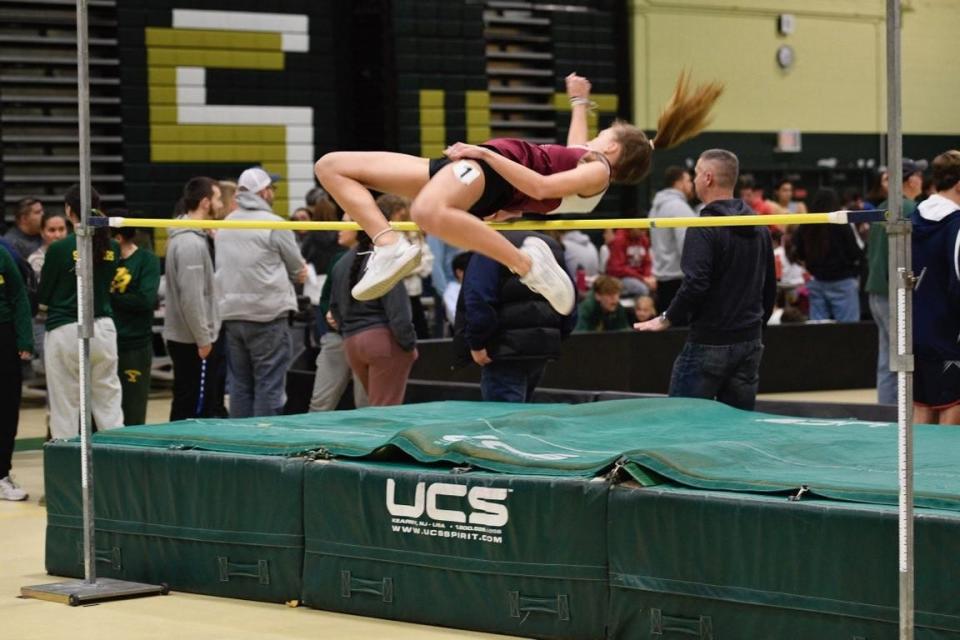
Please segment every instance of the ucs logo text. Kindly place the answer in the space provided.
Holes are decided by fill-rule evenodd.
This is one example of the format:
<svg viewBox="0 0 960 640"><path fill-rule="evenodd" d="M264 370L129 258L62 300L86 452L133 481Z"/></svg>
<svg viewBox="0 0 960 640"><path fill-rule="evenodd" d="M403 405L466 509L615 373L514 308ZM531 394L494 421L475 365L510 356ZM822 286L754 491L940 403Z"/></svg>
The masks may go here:
<svg viewBox="0 0 960 640"><path fill-rule="evenodd" d="M426 512L427 517L436 521L473 524L494 527L501 527L507 524L509 517L507 506L501 503L508 497L508 489L476 486L469 489L463 485L438 482L429 484L422 482L417 483L413 505L398 504L395 497L397 483L392 479L386 479L386 502L388 511L392 516L407 518L419 518ZM437 503L441 496L455 498L465 497L471 511L467 512L457 509L440 508Z"/></svg>

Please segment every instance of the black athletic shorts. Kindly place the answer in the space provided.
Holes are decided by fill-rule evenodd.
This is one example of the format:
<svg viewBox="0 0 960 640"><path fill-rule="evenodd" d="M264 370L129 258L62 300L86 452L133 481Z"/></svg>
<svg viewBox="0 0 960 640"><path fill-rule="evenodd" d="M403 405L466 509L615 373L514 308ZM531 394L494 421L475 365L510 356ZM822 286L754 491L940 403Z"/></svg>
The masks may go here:
<svg viewBox="0 0 960 640"><path fill-rule="evenodd" d="M915 359L914 382L914 399L917 403L935 409L945 409L960 403L960 361L944 361L937 359L929 359L918 356Z"/></svg>
<svg viewBox="0 0 960 640"><path fill-rule="evenodd" d="M516 190L509 182L482 160L475 160L482 169L484 176L484 190L477 202L468 211L478 218L484 218L501 210L511 201ZM429 168L430 179L441 169L452 162L448 157L430 159ZM493 147L485 147L495 151Z"/></svg>

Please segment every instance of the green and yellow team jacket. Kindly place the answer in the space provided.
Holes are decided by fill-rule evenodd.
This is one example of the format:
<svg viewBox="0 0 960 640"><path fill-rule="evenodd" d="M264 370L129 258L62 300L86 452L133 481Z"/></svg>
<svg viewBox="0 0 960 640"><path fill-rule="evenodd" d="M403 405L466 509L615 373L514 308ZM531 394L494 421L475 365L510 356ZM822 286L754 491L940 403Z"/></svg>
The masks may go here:
<svg viewBox="0 0 960 640"><path fill-rule="evenodd" d="M0 324L13 323L18 351L26 351L33 352L34 346L30 307L25 286L19 270L14 260L5 248L0 247Z"/></svg>
<svg viewBox="0 0 960 640"><path fill-rule="evenodd" d="M77 294L76 265L78 257L76 235L72 235L49 246L41 274L38 295L38 303L47 307L46 331L50 331L67 324L77 322ZM94 297L93 318L112 317L110 294L111 283L116 272L120 256L119 245L111 240L110 247L105 253L102 261L94 266L93 291Z"/></svg>
<svg viewBox="0 0 960 640"><path fill-rule="evenodd" d="M126 259L119 255L118 265L110 287L111 302L118 333L118 349L122 351L141 348L152 343L152 329L153 313L156 306L160 277L160 264L158 259L152 252L139 248Z"/></svg>

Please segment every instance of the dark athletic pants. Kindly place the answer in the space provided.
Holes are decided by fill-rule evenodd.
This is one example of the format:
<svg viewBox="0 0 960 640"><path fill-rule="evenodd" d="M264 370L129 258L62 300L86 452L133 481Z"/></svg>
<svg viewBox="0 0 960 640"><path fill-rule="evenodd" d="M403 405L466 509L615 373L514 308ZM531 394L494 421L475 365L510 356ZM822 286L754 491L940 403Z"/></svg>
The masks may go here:
<svg viewBox="0 0 960 640"><path fill-rule="evenodd" d="M148 399L151 382L151 371L153 350L152 343L144 346L119 350L118 355L118 373L120 380L122 392L122 407L125 426L145 424Z"/></svg>
<svg viewBox="0 0 960 640"><path fill-rule="evenodd" d="M171 341L167 341L167 350L173 363L174 379L173 398L170 417L171 421L202 417L210 417L210 411L215 401L206 391L210 389L211 382L216 376L216 360L212 358L207 359L204 393L204 404L198 414L197 406L201 391L201 360L197 352L197 345Z"/></svg>
<svg viewBox="0 0 960 640"><path fill-rule="evenodd" d="M5 477L9 474L18 425L21 396L22 373L21 364L18 354L14 327L12 323L0 323L0 478Z"/></svg>

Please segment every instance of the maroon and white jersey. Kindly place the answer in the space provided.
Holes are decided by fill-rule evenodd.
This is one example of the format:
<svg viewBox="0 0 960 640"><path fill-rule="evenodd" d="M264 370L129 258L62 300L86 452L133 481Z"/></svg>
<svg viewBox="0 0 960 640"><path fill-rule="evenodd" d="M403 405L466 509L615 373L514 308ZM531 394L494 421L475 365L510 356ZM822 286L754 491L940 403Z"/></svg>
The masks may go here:
<svg viewBox="0 0 960 640"><path fill-rule="evenodd" d="M575 146L571 147L555 144L533 144L520 139L506 138L498 138L483 143L483 146L492 148L504 156L542 175L550 175L576 168L582 158L590 150L585 146ZM605 188L601 193L585 197L575 194L561 198L555 198L544 200L536 200L518 190L514 191L513 197L503 209L510 211L545 213L588 213L592 211L606 192Z"/></svg>

